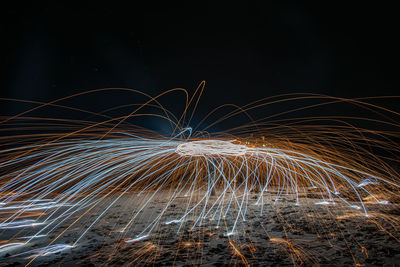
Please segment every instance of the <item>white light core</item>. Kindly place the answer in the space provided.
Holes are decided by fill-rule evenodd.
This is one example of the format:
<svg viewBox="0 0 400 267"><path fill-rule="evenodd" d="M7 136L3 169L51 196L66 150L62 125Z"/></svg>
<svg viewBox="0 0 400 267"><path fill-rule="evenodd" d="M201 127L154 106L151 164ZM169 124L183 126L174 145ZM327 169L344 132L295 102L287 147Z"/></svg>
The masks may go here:
<svg viewBox="0 0 400 267"><path fill-rule="evenodd" d="M249 148L245 145L235 144L230 141L214 140L197 140L199 141L194 141L183 143L178 145L175 152L182 156L243 156L248 152Z"/></svg>

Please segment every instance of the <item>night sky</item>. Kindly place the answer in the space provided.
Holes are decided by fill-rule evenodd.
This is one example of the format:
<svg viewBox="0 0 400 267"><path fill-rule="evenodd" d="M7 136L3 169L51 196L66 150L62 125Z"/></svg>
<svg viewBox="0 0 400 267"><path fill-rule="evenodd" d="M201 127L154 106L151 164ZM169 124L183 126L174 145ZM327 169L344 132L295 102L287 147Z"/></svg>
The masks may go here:
<svg viewBox="0 0 400 267"><path fill-rule="evenodd" d="M118 87L134 88L154 95L171 88L182 87L192 92L203 79L208 83L199 110L200 115L218 104L233 103L240 105L265 97L283 93L307 92L346 97L385 95L398 95L399 82L398 65L398 11L394 6L371 4L336 4L304 5L279 1L267 4L231 4L227 5L194 1L176 4L166 1L162 5L153 3L145 4L133 0L130 5L117 4L115 0L103 5L95 2L72 5L40 1L28 4L16 2L2 7L2 59L1 97L47 101L95 88ZM126 95L97 95L92 98L81 100L86 109L97 111L126 102L137 102L134 96L127 100ZM12 115L26 108L16 104L2 104L2 115ZM174 102L171 109L179 108L172 96L168 101Z"/></svg>

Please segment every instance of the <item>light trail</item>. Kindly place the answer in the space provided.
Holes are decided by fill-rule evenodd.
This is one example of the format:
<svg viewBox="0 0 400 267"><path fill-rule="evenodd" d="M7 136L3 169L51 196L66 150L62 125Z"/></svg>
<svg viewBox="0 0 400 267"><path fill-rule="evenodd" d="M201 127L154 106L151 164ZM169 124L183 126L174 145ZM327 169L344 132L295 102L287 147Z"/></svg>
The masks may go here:
<svg viewBox="0 0 400 267"><path fill-rule="evenodd" d="M0 252L11 249L16 250L52 235L57 235L45 248L26 251L17 255L45 256L78 247L90 231L127 196L134 198L132 206L126 203L129 217L117 232L124 237L125 243L138 243L155 237L154 232L161 225L176 226L178 236L184 229L199 229L213 220L215 229L224 227L226 237L241 235L240 225L246 222L250 205L257 208L261 217L266 205L276 204L286 194L293 194L296 199L294 206L300 206L305 194L313 193L313 205L335 208L336 204L344 205L353 212L361 212L367 217L369 203L388 205L399 191L398 173L385 163L385 158L368 151L373 147L393 154L398 153L400 148L392 146L398 132L368 131L349 126L334 127L329 125L315 129L308 125L303 128L290 123L283 126L268 125L260 120L233 129L239 134L230 133L202 135L194 128L186 127L188 122L171 120L170 113L159 103L159 109L166 114L156 114L166 119L174 126L174 133L169 137L152 134L145 130L127 131L121 128L127 118L136 115L140 108L127 116L79 128L65 134L58 134L33 141L23 139L12 146L1 149L0 208L2 215L0 229L12 234L15 238L0 246ZM69 244L53 244L69 227L82 222ZM185 199L184 205L179 207L182 212L171 218L167 215L177 204L181 198ZM166 198L163 206L154 213L151 207L160 196ZM238 114L246 113L263 104L256 102L254 106L244 106ZM150 99L143 107L157 101L156 97ZM383 122L399 127L391 119ZM237 113L233 112L221 118L227 119ZM18 239L27 239L26 243L13 242ZM146 222L142 228L137 228L138 222ZM327 98L331 103L340 100ZM376 139L367 136L376 133ZM10 137L1 141L14 140Z"/></svg>

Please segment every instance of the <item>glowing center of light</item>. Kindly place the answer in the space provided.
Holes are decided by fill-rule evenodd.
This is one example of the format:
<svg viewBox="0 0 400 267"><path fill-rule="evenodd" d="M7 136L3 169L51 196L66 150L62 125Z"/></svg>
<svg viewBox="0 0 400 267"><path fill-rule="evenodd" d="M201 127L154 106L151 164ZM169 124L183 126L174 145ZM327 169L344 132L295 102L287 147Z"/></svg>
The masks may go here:
<svg viewBox="0 0 400 267"><path fill-rule="evenodd" d="M201 140L197 141L193 141L184 143L178 145L175 152L183 156L242 156L247 153L249 148L243 145L235 144L230 141L214 140Z"/></svg>

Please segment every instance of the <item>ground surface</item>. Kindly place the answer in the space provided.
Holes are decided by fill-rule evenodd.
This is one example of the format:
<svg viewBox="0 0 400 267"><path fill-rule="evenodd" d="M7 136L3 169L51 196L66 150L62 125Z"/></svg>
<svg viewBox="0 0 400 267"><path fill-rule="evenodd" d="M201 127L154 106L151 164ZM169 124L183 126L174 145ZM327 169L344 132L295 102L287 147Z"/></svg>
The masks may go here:
<svg viewBox="0 0 400 267"><path fill-rule="evenodd" d="M291 266L295 265L312 266L400 266L400 248L398 226L399 208L392 204L383 205L367 203L368 217L361 210L353 209L341 204L329 205L317 205L322 200L313 195L301 196L298 206L293 195L283 195L276 204L266 195L263 205L256 205L256 195L250 195L245 220L240 219L232 235L228 235L230 227L236 218L236 212L227 213L218 223L217 219L205 219L202 226L190 227L198 218L195 214L187 218L177 234L180 224L170 221L180 217L186 208L187 198L181 197L175 200L160 219L160 223L154 227L152 234L136 242L127 242L148 226L167 204L167 198L161 194L149 204L128 230L121 232L135 210L139 210L146 198L132 194L123 196L82 238L76 246L50 255L35 257L33 252L23 253L52 244L73 244L107 206L116 197L110 197L94 208L78 221L73 223L83 212L76 214L47 235L33 240L28 244L2 252L0 256L0 266L24 265L30 262L32 266L60 265L64 266L73 265L127 265L138 266L143 265L166 266L200 265L209 266L241 265L260 266ZM33 235L42 226L35 226L28 229L13 229L1 230L0 234L1 240L17 240L16 237ZM217 199L213 197L210 202Z"/></svg>

